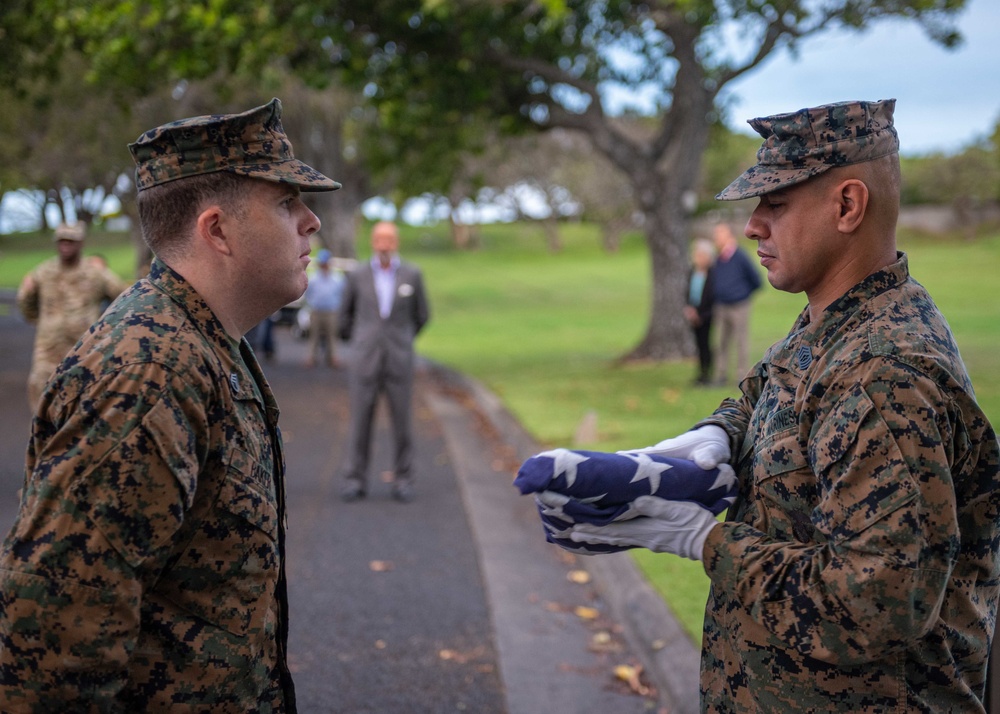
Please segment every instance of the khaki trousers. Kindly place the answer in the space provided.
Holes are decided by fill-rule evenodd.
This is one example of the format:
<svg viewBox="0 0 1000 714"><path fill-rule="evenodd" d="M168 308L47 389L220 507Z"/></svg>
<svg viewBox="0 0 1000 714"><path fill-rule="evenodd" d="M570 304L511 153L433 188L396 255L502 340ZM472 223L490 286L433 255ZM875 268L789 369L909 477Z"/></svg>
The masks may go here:
<svg viewBox="0 0 1000 714"><path fill-rule="evenodd" d="M736 359L736 381L741 381L746 375L749 369L749 322L751 299L731 304L714 303L713 308L713 323L717 336L717 347L715 354L714 376L716 381L722 383L729 383L729 366L731 353L735 347Z"/></svg>
<svg viewBox="0 0 1000 714"><path fill-rule="evenodd" d="M309 353L311 362L319 362L320 352L325 352L326 363L331 365L336 362L335 347L338 319L338 312L326 310L311 310L309 317Z"/></svg>

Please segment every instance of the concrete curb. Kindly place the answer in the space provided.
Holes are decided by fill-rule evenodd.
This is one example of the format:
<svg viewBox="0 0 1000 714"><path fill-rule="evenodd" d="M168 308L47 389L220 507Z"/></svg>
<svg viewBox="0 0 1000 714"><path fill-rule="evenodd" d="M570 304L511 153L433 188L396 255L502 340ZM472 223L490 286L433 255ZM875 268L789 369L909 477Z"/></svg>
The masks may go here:
<svg viewBox="0 0 1000 714"><path fill-rule="evenodd" d="M658 690L661 705L673 714L693 714L699 710L699 668L700 650L687 636L664 601L648 582L627 552L589 557L578 557L579 564L589 572L596 588L607 603L611 616L623 627L623 633L641 661L649 679ZM540 450L539 446L506 408L498 397L477 381L441 365L423 360L423 366L438 383L468 395L479 412L521 461Z"/></svg>

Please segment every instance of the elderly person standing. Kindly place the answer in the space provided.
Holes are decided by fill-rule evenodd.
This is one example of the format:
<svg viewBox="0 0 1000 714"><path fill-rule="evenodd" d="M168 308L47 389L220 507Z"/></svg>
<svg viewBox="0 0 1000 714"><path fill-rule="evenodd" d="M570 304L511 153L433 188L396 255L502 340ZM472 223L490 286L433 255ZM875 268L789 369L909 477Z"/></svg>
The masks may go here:
<svg viewBox="0 0 1000 714"><path fill-rule="evenodd" d="M58 365L86 331L101 315L103 306L117 297L126 287L125 283L102 263L81 259L85 236L85 225L77 223L72 225L62 224L55 230L55 239L58 255L42 263L23 278L17 293L17 304L21 313L28 321L37 323L32 363L27 386L29 406L32 410L36 408L46 384Z"/></svg>
<svg viewBox="0 0 1000 714"><path fill-rule="evenodd" d="M699 386L706 386L711 383L712 355L710 339L713 319L714 289L714 268L715 252L710 241L703 239L697 239L692 246L691 265L688 276L688 292L684 315L693 332L697 349L698 371L694 383Z"/></svg>

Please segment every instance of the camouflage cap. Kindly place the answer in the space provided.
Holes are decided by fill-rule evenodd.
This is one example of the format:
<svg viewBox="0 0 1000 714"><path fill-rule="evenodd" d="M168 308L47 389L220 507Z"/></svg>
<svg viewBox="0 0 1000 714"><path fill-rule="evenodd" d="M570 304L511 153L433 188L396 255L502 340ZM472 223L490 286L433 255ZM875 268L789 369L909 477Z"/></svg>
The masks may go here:
<svg viewBox="0 0 1000 714"><path fill-rule="evenodd" d="M56 228L54 234L54 241L62 240L83 241L85 237L85 225L82 223L68 224L63 223Z"/></svg>
<svg viewBox="0 0 1000 714"><path fill-rule="evenodd" d="M302 191L327 191L339 189L341 185L293 157L292 146L281 126L281 102L275 97L268 104L237 114L200 116L171 122L143 133L129 148L136 163L136 184L139 191L181 178L224 171L275 182L298 185Z"/></svg>
<svg viewBox="0 0 1000 714"><path fill-rule="evenodd" d="M752 119L748 122L765 140L757 154L757 164L747 170L715 197L719 200L734 200L751 198L800 183L831 168L870 161L899 151L898 137L892 122L895 98L876 102L860 101L844 102L803 109L796 112Z"/></svg>

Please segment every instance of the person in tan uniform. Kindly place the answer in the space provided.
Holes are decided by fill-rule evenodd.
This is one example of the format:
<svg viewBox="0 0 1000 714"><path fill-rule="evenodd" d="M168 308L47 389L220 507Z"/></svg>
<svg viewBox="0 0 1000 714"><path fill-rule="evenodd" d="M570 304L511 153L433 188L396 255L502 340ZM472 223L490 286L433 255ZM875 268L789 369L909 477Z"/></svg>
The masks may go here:
<svg viewBox="0 0 1000 714"><path fill-rule="evenodd" d="M21 313L28 321L37 323L32 363L27 385L29 406L34 410L46 384L58 365L85 332L101 315L103 306L117 297L126 288L126 284L108 268L94 261L81 259L86 229L81 223L71 225L63 224L54 231L58 255L42 263L24 277L17 293L17 305Z"/></svg>
<svg viewBox="0 0 1000 714"><path fill-rule="evenodd" d="M293 714L297 708L287 657L288 609L286 574L284 461L276 400L244 334L255 324L305 292L311 237L321 223L302 200L301 191L331 191L341 186L296 159L280 122L281 104L276 100L246 112L179 119L146 132L129 146L136 164L137 203L143 237L155 255L149 274L124 293L62 362L42 396L29 441L23 494L15 523L0 547L0 712Z"/></svg>

